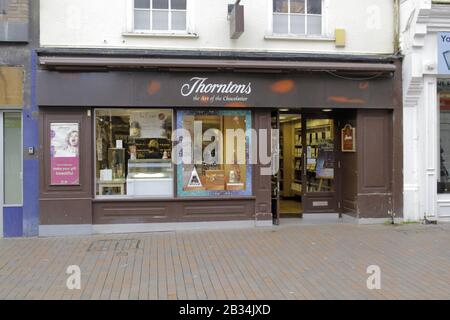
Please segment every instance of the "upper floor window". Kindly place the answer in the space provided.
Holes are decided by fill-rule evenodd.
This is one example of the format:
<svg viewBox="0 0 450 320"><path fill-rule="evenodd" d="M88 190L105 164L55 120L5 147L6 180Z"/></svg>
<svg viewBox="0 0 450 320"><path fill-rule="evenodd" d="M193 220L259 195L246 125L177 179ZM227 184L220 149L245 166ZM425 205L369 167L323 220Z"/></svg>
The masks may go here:
<svg viewBox="0 0 450 320"><path fill-rule="evenodd" d="M134 0L134 31L185 31L187 27L186 19L187 13L186 0Z"/></svg>
<svg viewBox="0 0 450 320"><path fill-rule="evenodd" d="M273 0L273 33L276 34L301 35L322 35L322 0Z"/></svg>

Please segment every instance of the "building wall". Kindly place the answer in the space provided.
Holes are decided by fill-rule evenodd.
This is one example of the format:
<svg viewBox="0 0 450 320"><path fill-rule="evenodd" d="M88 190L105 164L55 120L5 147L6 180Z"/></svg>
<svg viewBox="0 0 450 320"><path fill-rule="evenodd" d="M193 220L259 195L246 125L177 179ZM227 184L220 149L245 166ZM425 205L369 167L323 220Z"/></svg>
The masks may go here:
<svg viewBox="0 0 450 320"><path fill-rule="evenodd" d="M4 235L13 237L22 236L32 236L37 235L38 229L38 172L38 162L36 154L28 155L28 148L33 147L36 151L38 147L38 132L37 125L38 116L34 90L35 86L34 77L36 64L34 49L38 43L39 29L38 21L39 13L39 0L5 0L0 16L0 66L8 66L18 68L23 72L21 93L22 97L20 105L0 106L3 109L17 109L22 110L23 158L23 206L18 208L6 208L3 213L4 217Z"/></svg>
<svg viewBox="0 0 450 320"><path fill-rule="evenodd" d="M46 47L124 48L133 48L184 49L257 51L314 52L352 54L390 54L394 53L395 33L395 19L394 0L357 0L336 1L332 0L324 0L325 32L323 37L314 39L282 38L273 36L271 30L272 0L245 0L241 2L245 9L245 31L239 39L231 40L229 36L229 23L227 19L227 4L235 2L226 0L212 0L188 0L188 9L190 13L188 28L190 34L183 37L157 36L145 36L132 34L132 0L94 0L41 0L41 46ZM334 37L336 28L346 29L346 44L344 48L336 48Z"/></svg>
<svg viewBox="0 0 450 320"><path fill-rule="evenodd" d="M404 56L403 73L404 108L404 168L404 196L405 220L420 220L426 218L430 220L450 220L450 195L437 195L437 181L440 170L438 151L438 133L439 127L437 97L438 62L437 43L437 32L450 32L450 1L409 0L402 3L400 25L401 35L400 39L401 49Z"/></svg>

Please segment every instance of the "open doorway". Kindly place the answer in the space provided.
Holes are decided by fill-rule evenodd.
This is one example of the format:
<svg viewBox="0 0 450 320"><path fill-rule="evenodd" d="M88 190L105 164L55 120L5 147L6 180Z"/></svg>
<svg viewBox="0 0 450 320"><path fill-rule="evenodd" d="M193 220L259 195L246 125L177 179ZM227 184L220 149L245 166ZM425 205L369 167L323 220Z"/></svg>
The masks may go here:
<svg viewBox="0 0 450 320"><path fill-rule="evenodd" d="M278 213L273 218L302 218L304 214L313 213L330 213L337 212L338 206L336 192L337 149L335 120L331 113L324 111L312 111L280 109L272 114L272 126L279 129L279 170L273 178L273 201L276 205L272 208Z"/></svg>
<svg viewBox="0 0 450 320"><path fill-rule="evenodd" d="M303 213L302 198L302 175L303 163L302 140L302 114L282 112L279 117L280 119L279 135L280 143L280 162L279 166L280 176L280 217L301 217Z"/></svg>

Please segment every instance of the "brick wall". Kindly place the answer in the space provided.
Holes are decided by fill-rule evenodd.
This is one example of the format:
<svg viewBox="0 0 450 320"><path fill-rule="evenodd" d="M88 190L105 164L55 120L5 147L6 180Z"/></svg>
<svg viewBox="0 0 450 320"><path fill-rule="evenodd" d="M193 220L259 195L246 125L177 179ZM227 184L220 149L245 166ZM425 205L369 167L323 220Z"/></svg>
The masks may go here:
<svg viewBox="0 0 450 320"><path fill-rule="evenodd" d="M24 22L28 21L29 4L29 0L0 0L0 21L11 21Z"/></svg>

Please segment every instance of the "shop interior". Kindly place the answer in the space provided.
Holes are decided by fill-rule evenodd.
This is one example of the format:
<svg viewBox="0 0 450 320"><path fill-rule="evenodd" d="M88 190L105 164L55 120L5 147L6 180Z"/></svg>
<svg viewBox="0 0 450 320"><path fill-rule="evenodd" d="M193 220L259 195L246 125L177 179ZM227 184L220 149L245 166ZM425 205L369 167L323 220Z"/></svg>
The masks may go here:
<svg viewBox="0 0 450 320"><path fill-rule="evenodd" d="M281 109L280 112L272 113L272 128L279 128L279 171L272 179L273 196L277 196L275 190L278 190L278 199L280 217L302 217L304 212L303 200L306 193L334 192L334 165L335 125L333 117L328 113L332 110L324 110L319 114L307 114L293 110Z"/></svg>

